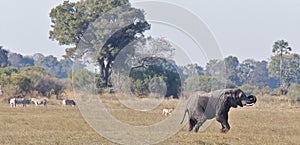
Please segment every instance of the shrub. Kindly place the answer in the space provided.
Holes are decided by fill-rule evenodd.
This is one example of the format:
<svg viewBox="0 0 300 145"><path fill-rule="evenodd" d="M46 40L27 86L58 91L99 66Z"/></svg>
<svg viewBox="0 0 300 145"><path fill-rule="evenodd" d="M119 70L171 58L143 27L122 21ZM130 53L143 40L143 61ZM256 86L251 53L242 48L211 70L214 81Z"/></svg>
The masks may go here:
<svg viewBox="0 0 300 145"><path fill-rule="evenodd" d="M61 93L65 88L56 78L53 78L49 76L44 76L42 77L38 80L36 81L34 85L34 89L40 93L41 95L46 96L49 98L50 98L52 94L57 95Z"/></svg>
<svg viewBox="0 0 300 145"><path fill-rule="evenodd" d="M196 77L191 77L186 80L185 83L184 90L187 92L194 92L201 91L208 92L220 89L228 88L232 88L236 87L233 83L223 78L220 78L208 76L194 76Z"/></svg>
<svg viewBox="0 0 300 145"><path fill-rule="evenodd" d="M188 78L185 82L184 89L185 92L195 92L200 91L209 92L211 89L211 83L212 77L202 76L196 76Z"/></svg>
<svg viewBox="0 0 300 145"><path fill-rule="evenodd" d="M10 78L10 81L12 85L17 86L17 88L16 93L18 94L20 93L25 95L26 94L30 92L31 92L32 88L32 86L30 78L27 76L26 76L19 74L12 74Z"/></svg>
<svg viewBox="0 0 300 145"><path fill-rule="evenodd" d="M261 94L261 95L270 94L271 94L272 90L269 86L266 86L264 87L260 90Z"/></svg>
<svg viewBox="0 0 300 145"><path fill-rule="evenodd" d="M90 92L94 92L96 89L96 81L95 74L94 74L88 70L86 69L80 69L82 70L77 70L73 75L73 80L72 82L73 88L78 90Z"/></svg>
<svg viewBox="0 0 300 145"><path fill-rule="evenodd" d="M296 101L300 102L300 85L298 84L292 84L291 88L289 89L291 90L289 90L287 95L293 99L295 101Z"/></svg>
<svg viewBox="0 0 300 145"><path fill-rule="evenodd" d="M253 95L257 95L259 92L259 87L257 86L253 86L249 84L245 84L241 86L240 85L240 89L244 91L245 94L248 95L252 94Z"/></svg>
<svg viewBox="0 0 300 145"><path fill-rule="evenodd" d="M282 89L278 88L276 89L272 91L271 91L270 95L271 93L271 96L280 96L281 94L281 90Z"/></svg>
<svg viewBox="0 0 300 145"><path fill-rule="evenodd" d="M6 74L5 75L9 76L14 73L18 73L19 72L17 68L13 67L7 67L3 68L0 68L0 75Z"/></svg>
<svg viewBox="0 0 300 145"><path fill-rule="evenodd" d="M131 88L131 92L133 92L139 94L144 95L148 93L149 93L148 86L148 79L142 80L139 79L135 80L132 79L131 86L130 84Z"/></svg>
<svg viewBox="0 0 300 145"><path fill-rule="evenodd" d="M8 94L8 96L12 96L15 94L20 94L25 95L29 94L33 95L33 92L37 92L39 95L43 95L49 97L52 95L56 95L56 96L62 92L65 88L68 85L63 85L59 80L49 75L44 69L37 67L26 67L18 69L11 67L8 67L0 69L0 85L2 85L4 89L6 94Z"/></svg>
<svg viewBox="0 0 300 145"><path fill-rule="evenodd" d="M151 79L148 84L148 88L150 92L156 94L160 94L162 96L166 94L167 87L163 79L163 77L155 77Z"/></svg>

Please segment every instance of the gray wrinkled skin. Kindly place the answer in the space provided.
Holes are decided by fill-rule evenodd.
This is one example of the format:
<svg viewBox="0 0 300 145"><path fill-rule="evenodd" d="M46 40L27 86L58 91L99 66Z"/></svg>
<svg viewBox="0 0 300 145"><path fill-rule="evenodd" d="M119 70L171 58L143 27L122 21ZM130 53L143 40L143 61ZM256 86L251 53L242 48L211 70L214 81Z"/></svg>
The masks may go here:
<svg viewBox="0 0 300 145"><path fill-rule="evenodd" d="M229 131L230 127L230 126L228 122L228 113L231 107L235 108L239 106L241 107L245 106L252 105L257 102L256 101L256 97L252 95L251 95L247 97L243 91L240 89L237 88L233 89L226 89L214 91L210 93L193 95L189 97L186 107L183 119L182 119L181 123L183 122L185 117L186 113L188 113L189 119L189 131L195 130L193 131L198 132L199 129L206 120L216 117L216 120L221 123L222 129L221 127L221 132L225 133Z"/></svg>

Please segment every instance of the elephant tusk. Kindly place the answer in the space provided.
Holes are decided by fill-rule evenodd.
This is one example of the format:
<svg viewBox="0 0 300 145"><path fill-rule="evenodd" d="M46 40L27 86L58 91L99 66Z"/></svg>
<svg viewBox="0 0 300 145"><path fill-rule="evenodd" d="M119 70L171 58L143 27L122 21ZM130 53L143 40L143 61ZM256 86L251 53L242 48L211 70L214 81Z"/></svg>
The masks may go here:
<svg viewBox="0 0 300 145"><path fill-rule="evenodd" d="M246 104L246 106L253 106L255 104L253 103L249 104Z"/></svg>

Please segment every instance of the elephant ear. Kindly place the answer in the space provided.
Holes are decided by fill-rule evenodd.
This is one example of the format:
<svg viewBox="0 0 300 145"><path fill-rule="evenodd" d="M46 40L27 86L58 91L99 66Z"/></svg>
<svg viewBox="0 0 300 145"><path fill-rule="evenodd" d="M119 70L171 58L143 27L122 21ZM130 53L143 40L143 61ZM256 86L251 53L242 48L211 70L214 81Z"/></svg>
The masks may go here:
<svg viewBox="0 0 300 145"><path fill-rule="evenodd" d="M238 89L234 89L234 98L236 102L234 103L237 104L239 106L243 107L242 100L247 100L248 99L246 95L241 89L237 88Z"/></svg>
<svg viewBox="0 0 300 145"><path fill-rule="evenodd" d="M234 97L228 97L227 99L228 105L230 105L232 107L237 108L238 104L237 98L236 100Z"/></svg>
<svg viewBox="0 0 300 145"><path fill-rule="evenodd" d="M238 105L238 102L239 98L238 100L237 95L241 94L239 93L241 92L235 89L229 89L225 91L224 90L224 95L225 99L224 97L227 106L234 107L235 109Z"/></svg>
<svg viewBox="0 0 300 145"><path fill-rule="evenodd" d="M222 101L223 103L224 108L225 106L230 107L237 107L237 104L235 100L235 93L233 89L224 89L221 95L222 95L222 98L220 98L224 101Z"/></svg>
<svg viewBox="0 0 300 145"><path fill-rule="evenodd" d="M240 89L236 89L234 90L235 94L235 98L240 99L246 99L247 97L245 93Z"/></svg>

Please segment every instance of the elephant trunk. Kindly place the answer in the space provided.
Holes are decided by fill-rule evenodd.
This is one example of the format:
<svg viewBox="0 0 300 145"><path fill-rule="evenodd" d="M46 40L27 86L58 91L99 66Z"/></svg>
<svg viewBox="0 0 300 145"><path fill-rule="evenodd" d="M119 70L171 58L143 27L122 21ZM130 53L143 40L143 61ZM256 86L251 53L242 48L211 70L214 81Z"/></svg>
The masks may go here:
<svg viewBox="0 0 300 145"><path fill-rule="evenodd" d="M248 98L247 102L247 106L251 106L255 104L257 100L257 99L254 95L250 95L246 98Z"/></svg>

